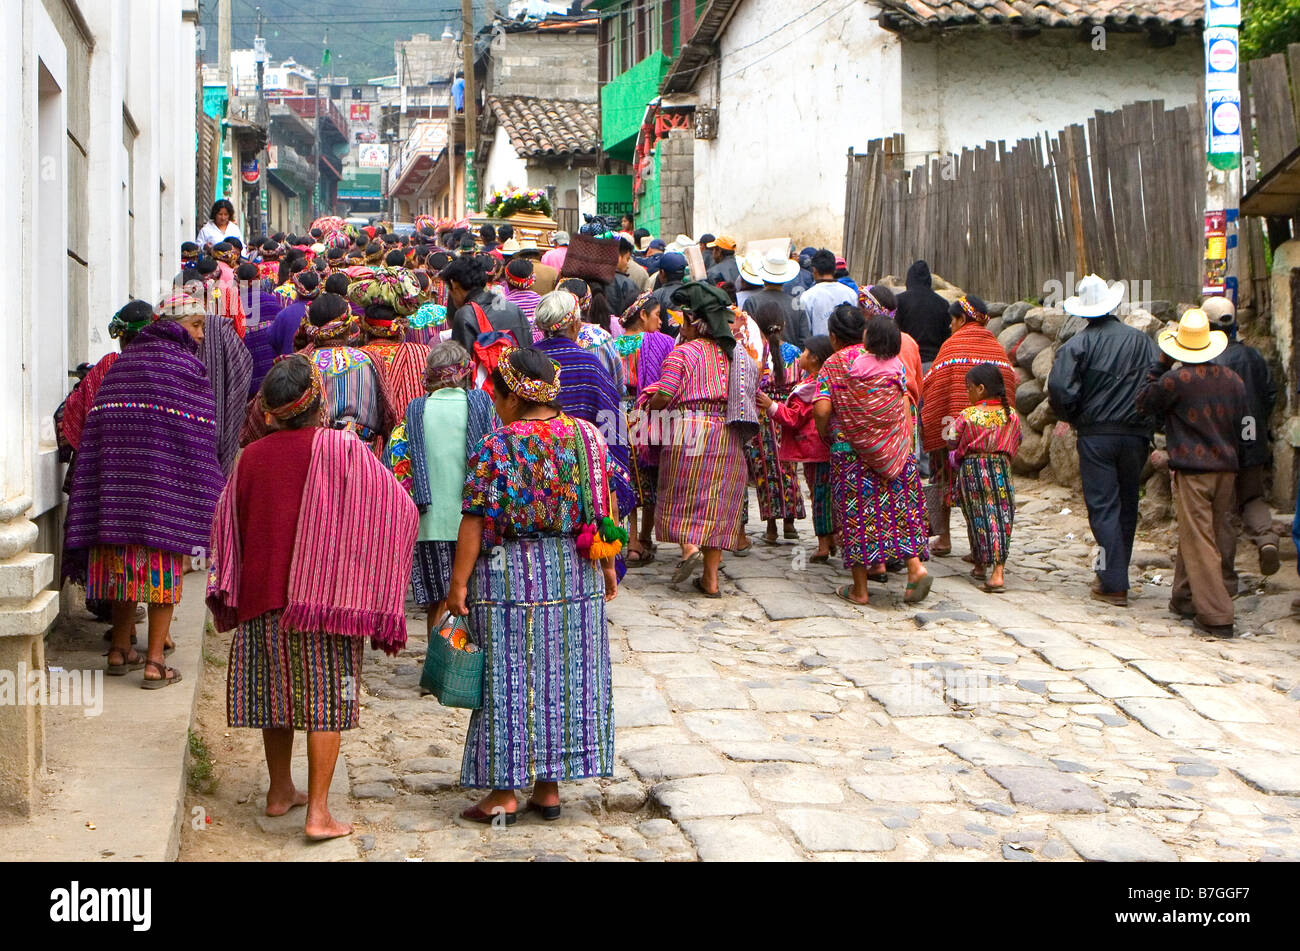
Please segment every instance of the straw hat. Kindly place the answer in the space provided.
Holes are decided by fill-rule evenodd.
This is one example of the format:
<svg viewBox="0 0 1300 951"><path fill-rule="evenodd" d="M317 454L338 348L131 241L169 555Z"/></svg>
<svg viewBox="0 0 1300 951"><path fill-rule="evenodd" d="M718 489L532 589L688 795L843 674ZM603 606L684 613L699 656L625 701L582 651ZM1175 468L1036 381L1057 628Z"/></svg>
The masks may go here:
<svg viewBox="0 0 1300 951"><path fill-rule="evenodd" d="M779 250L774 248L767 251L763 258L757 274L764 283L777 284L783 284L795 278L799 272L799 265Z"/></svg>
<svg viewBox="0 0 1300 951"><path fill-rule="evenodd" d="M521 249L521 245L519 241L512 237L505 242L499 249L504 256L510 256L518 253Z"/></svg>
<svg viewBox="0 0 1300 951"><path fill-rule="evenodd" d="M1162 351L1178 361L1195 364L1208 362L1223 352L1228 344L1227 335L1221 331L1211 330L1208 317L1202 309L1192 309L1185 312L1176 327L1170 327L1160 332L1157 338L1157 342Z"/></svg>
<svg viewBox="0 0 1300 951"><path fill-rule="evenodd" d="M738 268L740 277L748 284L760 287L763 282L760 272L762 264L762 256L755 254L749 254L739 260Z"/></svg>
<svg viewBox="0 0 1300 951"><path fill-rule="evenodd" d="M1061 305L1067 314L1091 319L1113 314L1122 301L1125 293L1125 286L1121 281L1108 286L1106 281L1095 274L1089 274L1078 282L1076 295L1066 299Z"/></svg>

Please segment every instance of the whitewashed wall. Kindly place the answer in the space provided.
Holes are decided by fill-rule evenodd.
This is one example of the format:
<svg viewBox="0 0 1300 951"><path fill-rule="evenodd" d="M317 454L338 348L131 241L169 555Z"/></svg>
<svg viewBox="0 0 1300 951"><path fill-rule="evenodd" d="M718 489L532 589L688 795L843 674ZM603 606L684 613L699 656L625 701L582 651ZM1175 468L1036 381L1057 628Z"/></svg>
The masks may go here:
<svg viewBox="0 0 1300 951"><path fill-rule="evenodd" d="M863 151L868 140L903 132L910 166L936 153L1058 128L1134 101L1162 98L1169 108L1196 101L1202 53L1199 36L1180 37L1172 48L1150 49L1141 36L1110 32L1101 51L1069 29L1016 40L1005 30L970 29L953 31L940 38L899 37L878 26L878 7L858 2L838 13L834 4L803 14L781 0L742 0L720 43L721 59L702 71L691 94L673 100L719 107L717 139L695 142L695 233L731 231L742 240L789 233L798 245L838 247L842 240L846 155L849 146Z"/></svg>
<svg viewBox="0 0 1300 951"><path fill-rule="evenodd" d="M579 212L594 213L593 170L586 169L587 188L582 187L584 169L576 168L530 166L515 151L504 128L497 125L492 150L481 180L480 194L484 200L496 189L513 186L523 188L544 188L555 185L557 205L565 205L565 193L571 189L579 193Z"/></svg>
<svg viewBox="0 0 1300 951"><path fill-rule="evenodd" d="M927 153L946 152L983 144L987 139L1013 139L1087 120L1097 109L1108 111L1136 101L1163 100L1168 109L1196 102L1204 52L1199 36L1180 37L1172 47L1150 48L1141 35L1108 32L1104 37L1105 49L1094 49L1090 38L1082 42L1074 31L1048 31L1031 38L1014 39L1008 31L958 31L928 42L903 41L903 131L909 156L919 163Z"/></svg>
<svg viewBox="0 0 1300 951"><path fill-rule="evenodd" d="M798 244L837 246L841 241L847 148L899 130L901 123L899 40L872 20L878 10L859 2L821 23L842 4L832 3L794 19L799 9L782 0L743 0L721 39L719 135L712 141L695 140L694 233L730 231L742 240L790 234ZM717 64L702 72L694 88L699 104L713 105ZM791 24L763 40L785 22Z"/></svg>
<svg viewBox="0 0 1300 951"><path fill-rule="evenodd" d="M4 106L5 129L14 131L0 142L0 166L5 184L0 202L13 235L31 234L31 239L11 248L5 259L18 262L17 312L4 322L12 336L0 350L0 376L11 412L2 415L4 460L0 502L25 494L33 499L27 518L36 518L60 505L62 470L57 460L52 415L71 387L68 370L82 360L94 361L117 346L106 332L111 316L133 293L156 301L175 272L180 243L194 233L195 26L181 17L194 0L102 0L77 6L95 43L86 70L67 69L68 51L42 0L15 0L14 9L22 28L6 31L4 63L11 93ZM89 323L83 328L71 320L68 281L70 207L87 208L85 241ZM84 182L70 177L67 100L75 89L90 104ZM123 144L124 112L135 121L134 162L130 164ZM134 255L124 212L126 188L134 185Z"/></svg>
<svg viewBox="0 0 1300 951"><path fill-rule="evenodd" d="M480 196L485 202L494 190L513 186L522 188L530 186L526 164L517 154L511 143L504 127L498 124L496 128L489 160L482 174L480 188Z"/></svg>

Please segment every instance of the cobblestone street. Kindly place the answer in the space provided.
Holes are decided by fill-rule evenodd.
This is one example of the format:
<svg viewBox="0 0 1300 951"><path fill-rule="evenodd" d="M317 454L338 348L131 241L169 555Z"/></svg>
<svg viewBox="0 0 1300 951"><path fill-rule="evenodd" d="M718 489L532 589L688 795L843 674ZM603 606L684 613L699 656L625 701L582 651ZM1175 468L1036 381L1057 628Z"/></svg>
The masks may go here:
<svg viewBox="0 0 1300 951"><path fill-rule="evenodd" d="M850 606L832 594L845 572L805 561L812 549L793 542L766 546L752 521L753 555L724 557L723 599L710 602L668 584L676 547L662 545L656 563L630 573L611 607L618 764L614 779L563 785L564 817L556 823L525 815L509 830L475 826L453 817L471 799L456 786L467 714L419 696L423 619L412 618L410 648L397 659L367 652L361 729L344 736L347 782L335 777L339 815L357 826L357 835L316 847L301 839L302 812L271 821L259 815L265 783L259 736L224 728L224 667L205 664L198 728L213 749L217 788L187 804L203 806L213 821L202 832L186 829L181 858L447 860L1300 860L1300 627L1289 617L1297 587L1294 562L1287 562L1262 590L1238 598L1238 628L1248 634L1230 642L1199 639L1167 610L1173 544L1167 533L1140 535L1134 568L1144 585L1127 611L1088 601L1090 537L1081 504L1065 490L1026 481L1019 486L1019 507L1005 596L981 593L967 578L960 514L954 513L954 556L930 562L935 589L919 606L901 605L903 575L873 588L871 607ZM1253 550L1244 545L1238 563L1244 586L1261 587ZM222 655L228 642L208 632L208 656Z"/></svg>

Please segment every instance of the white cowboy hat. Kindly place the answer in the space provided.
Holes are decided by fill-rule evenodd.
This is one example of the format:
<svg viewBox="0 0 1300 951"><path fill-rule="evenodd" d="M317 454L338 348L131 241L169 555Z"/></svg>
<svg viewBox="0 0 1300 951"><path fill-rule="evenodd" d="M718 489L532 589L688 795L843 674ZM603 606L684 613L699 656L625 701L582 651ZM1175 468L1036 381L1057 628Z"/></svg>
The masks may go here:
<svg viewBox="0 0 1300 951"><path fill-rule="evenodd" d="M1208 362L1223 352L1228 344L1227 335L1221 331L1210 329L1209 319L1204 311L1199 309L1190 309L1183 314L1178 324L1161 331L1158 335L1157 342L1161 350L1178 361L1196 364Z"/></svg>
<svg viewBox="0 0 1300 951"><path fill-rule="evenodd" d="M769 249L763 257L758 271L758 275L764 283L777 284L783 284L795 278L798 274L800 269L798 263L792 260L777 249Z"/></svg>
<svg viewBox="0 0 1300 951"><path fill-rule="evenodd" d="M1121 282L1110 285L1096 274L1089 274L1078 282L1076 295L1066 299L1061 306L1069 314L1090 319L1104 316L1114 313L1121 303L1125 292L1125 285Z"/></svg>

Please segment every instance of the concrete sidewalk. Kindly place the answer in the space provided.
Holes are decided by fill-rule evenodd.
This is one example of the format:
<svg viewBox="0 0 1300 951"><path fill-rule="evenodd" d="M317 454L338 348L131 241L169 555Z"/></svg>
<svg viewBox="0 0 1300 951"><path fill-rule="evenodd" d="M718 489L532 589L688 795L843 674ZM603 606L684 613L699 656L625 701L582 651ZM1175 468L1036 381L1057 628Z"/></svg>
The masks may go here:
<svg viewBox="0 0 1300 951"><path fill-rule="evenodd" d="M141 690L143 671L102 679L102 713L88 716L86 707L48 705L45 711L46 767L41 799L26 822L0 816L0 835L6 859L21 861L172 861L177 857L185 799L187 745L201 673L206 612L203 596L206 579L203 572L188 573L183 598L175 612L171 631L177 649L166 662L182 673L182 683L156 691ZM67 670L102 671L107 644L101 638L108 625L94 620L81 605L62 616L46 640L46 666ZM137 623L138 648L143 653L148 626Z"/></svg>

